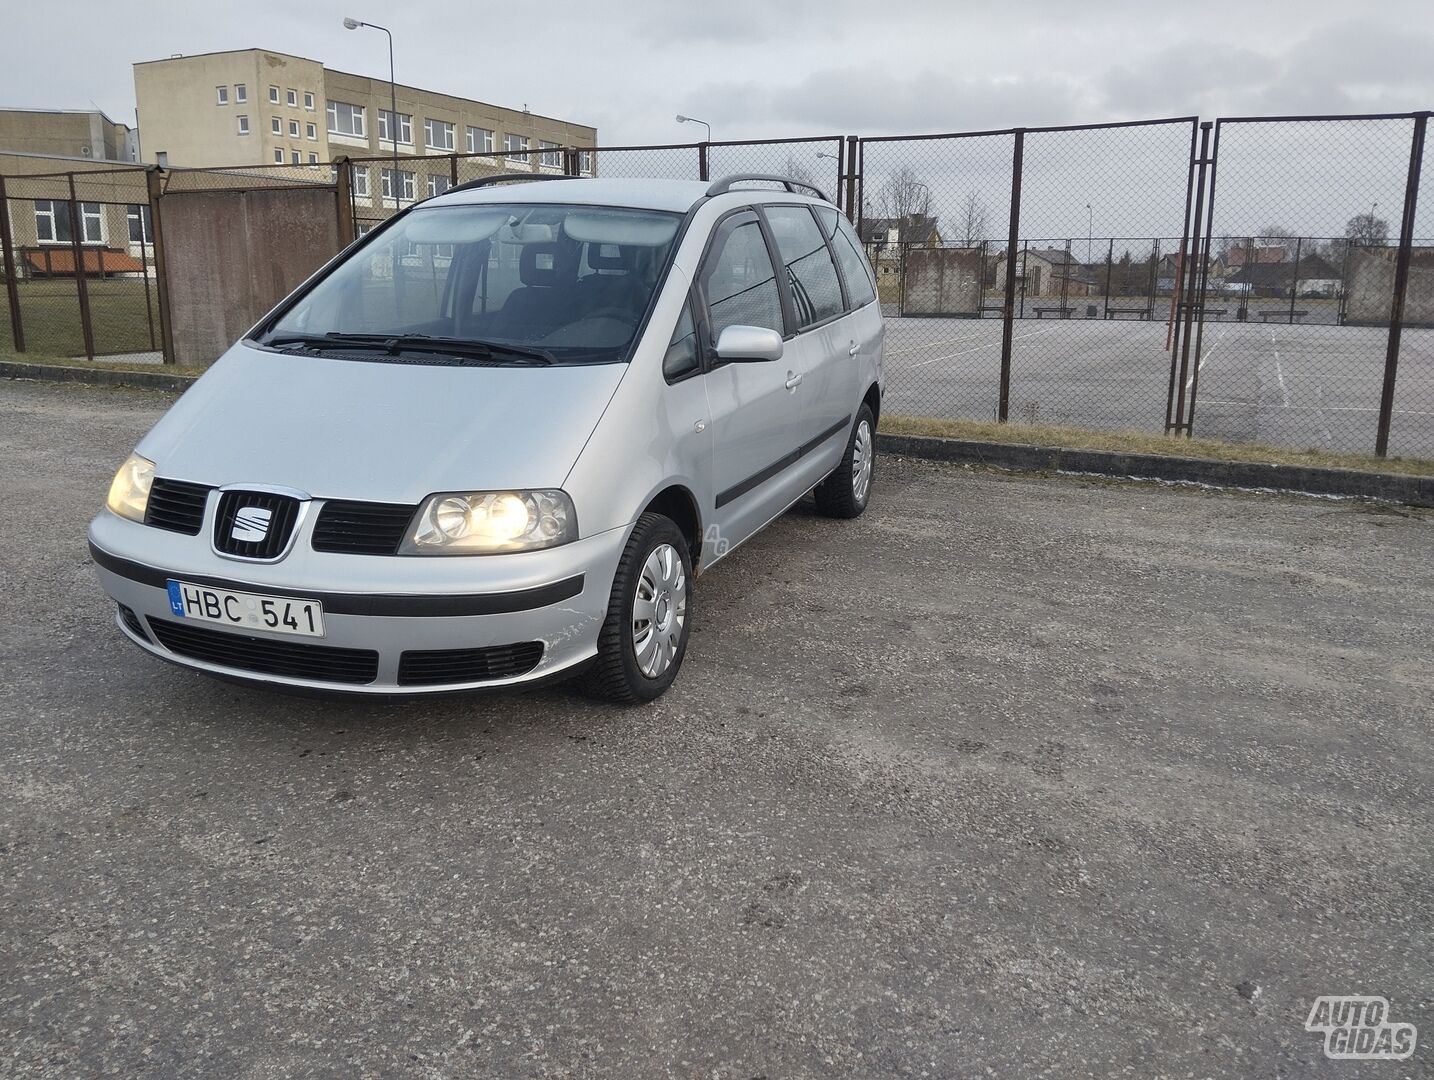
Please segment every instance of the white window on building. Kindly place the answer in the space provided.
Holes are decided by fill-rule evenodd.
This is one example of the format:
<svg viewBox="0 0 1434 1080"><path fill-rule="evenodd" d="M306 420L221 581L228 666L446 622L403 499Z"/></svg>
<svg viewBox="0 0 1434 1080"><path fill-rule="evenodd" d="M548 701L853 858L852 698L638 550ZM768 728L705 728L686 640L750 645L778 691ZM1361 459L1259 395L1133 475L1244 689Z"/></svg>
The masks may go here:
<svg viewBox="0 0 1434 1080"><path fill-rule="evenodd" d="M558 143L540 139L541 163L544 167L561 168L563 164L561 149Z"/></svg>
<svg viewBox="0 0 1434 1080"><path fill-rule="evenodd" d="M304 108L309 111L314 111L315 107L315 95L311 92L305 92L303 96L304 100Z"/></svg>
<svg viewBox="0 0 1434 1080"><path fill-rule="evenodd" d="M278 117L271 117L271 133L275 135L282 135L282 120Z"/></svg>
<svg viewBox="0 0 1434 1080"><path fill-rule="evenodd" d="M289 107L297 107L298 103L298 94L296 90L297 89L289 88L286 93L286 102Z"/></svg>
<svg viewBox="0 0 1434 1080"><path fill-rule="evenodd" d="M399 170L398 175L397 198L410 201L414 200L415 182L415 172ZM394 169L382 169L381 174L381 193L384 198L390 199L395 198Z"/></svg>
<svg viewBox="0 0 1434 1080"><path fill-rule="evenodd" d="M433 119L425 119L425 144L428 148L444 151L451 151L455 149L455 128L454 124Z"/></svg>
<svg viewBox="0 0 1434 1080"><path fill-rule="evenodd" d="M298 165L302 163L302 155L300 151L291 148L290 152L291 156L291 164Z"/></svg>
<svg viewBox="0 0 1434 1080"><path fill-rule="evenodd" d="M589 150L578 150L578 165L579 173L583 175L593 175L594 169L594 162L593 151Z"/></svg>
<svg viewBox="0 0 1434 1080"><path fill-rule="evenodd" d="M309 152L307 156L308 164L313 165L318 165L318 155L314 152Z"/></svg>
<svg viewBox="0 0 1434 1080"><path fill-rule="evenodd" d="M216 104L220 106L225 106L229 104L229 87L225 85L216 86Z"/></svg>
<svg viewBox="0 0 1434 1080"><path fill-rule="evenodd" d="M373 223L355 222L355 232L356 238L361 237L371 232L374 226Z"/></svg>
<svg viewBox="0 0 1434 1080"><path fill-rule="evenodd" d="M235 102L240 104L247 103L247 84L235 84L234 89L234 98Z"/></svg>
<svg viewBox="0 0 1434 1080"><path fill-rule="evenodd" d="M430 174L427 178L427 194L431 197L439 195L449 190L452 185L451 179L449 175Z"/></svg>
<svg viewBox="0 0 1434 1080"><path fill-rule="evenodd" d="M269 88L269 101L274 104L278 104L280 100L280 91L278 86L272 85Z"/></svg>
<svg viewBox="0 0 1434 1080"><path fill-rule="evenodd" d="M505 136L504 147L508 160L522 162L528 162L529 138L509 133Z"/></svg>
<svg viewBox="0 0 1434 1080"><path fill-rule="evenodd" d="M236 117L237 133L242 136L250 134L249 119L247 115L239 115Z"/></svg>
<svg viewBox="0 0 1434 1080"><path fill-rule="evenodd" d="M468 153L492 153L495 147L495 134L492 130L469 126L466 131L466 144Z"/></svg>
<svg viewBox="0 0 1434 1080"><path fill-rule="evenodd" d="M285 158L283 148L277 148L273 151L275 164L284 164Z"/></svg>
<svg viewBox="0 0 1434 1080"><path fill-rule="evenodd" d="M300 137L300 125L298 120L290 120L288 124L289 136L296 139Z"/></svg>
<svg viewBox="0 0 1434 1080"><path fill-rule="evenodd" d="M152 242L150 207L142 204L132 204L127 207L127 222L130 242L137 244Z"/></svg>
<svg viewBox="0 0 1434 1080"><path fill-rule="evenodd" d="M353 194L357 196L367 197L369 193L369 169L363 166L351 165L351 182Z"/></svg>
<svg viewBox="0 0 1434 1080"><path fill-rule="evenodd" d="M365 136L364 115L364 107L332 100L327 103L328 132L360 138Z"/></svg>
<svg viewBox="0 0 1434 1080"><path fill-rule="evenodd" d="M377 113L378 117L378 135L380 142L390 142L394 139L396 130L398 143L412 145L412 118L411 114L394 113L389 110L379 109ZM396 125L394 121L395 115L397 119Z"/></svg>
<svg viewBox="0 0 1434 1080"><path fill-rule="evenodd" d="M73 243L73 234L69 202L58 200L37 200L34 202L37 239L43 243ZM82 243L96 244L103 243L103 222L100 203L84 202L78 204Z"/></svg>
<svg viewBox="0 0 1434 1080"><path fill-rule="evenodd" d="M306 136L309 141L317 141L317 128L315 124L311 122L306 124Z"/></svg>

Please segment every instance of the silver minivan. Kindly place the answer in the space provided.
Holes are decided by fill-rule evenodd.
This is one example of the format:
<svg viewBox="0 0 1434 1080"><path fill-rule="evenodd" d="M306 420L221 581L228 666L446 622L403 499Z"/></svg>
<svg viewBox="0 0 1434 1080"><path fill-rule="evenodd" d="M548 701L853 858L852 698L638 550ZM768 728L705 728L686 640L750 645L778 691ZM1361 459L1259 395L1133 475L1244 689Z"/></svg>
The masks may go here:
<svg viewBox="0 0 1434 1080"><path fill-rule="evenodd" d="M523 685L577 675L587 692L614 701L647 701L664 692L681 666L690 630L692 581L813 489L819 511L839 518L860 515L871 493L875 429L881 403L883 326L873 276L853 228L830 202L793 179L739 175L715 183L525 177L481 179L404 210L339 254L236 344L163 416L121 467L89 532L90 550L122 631L146 652L208 673L282 687L401 694Z"/></svg>

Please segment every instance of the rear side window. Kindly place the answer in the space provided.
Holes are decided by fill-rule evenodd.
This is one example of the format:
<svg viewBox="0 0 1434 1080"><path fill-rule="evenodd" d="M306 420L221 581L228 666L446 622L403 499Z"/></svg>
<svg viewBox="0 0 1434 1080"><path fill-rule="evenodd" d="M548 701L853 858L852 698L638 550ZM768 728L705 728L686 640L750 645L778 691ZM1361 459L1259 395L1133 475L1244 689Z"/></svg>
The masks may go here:
<svg viewBox="0 0 1434 1080"><path fill-rule="evenodd" d="M876 295L868 263L862 251L860 243L847 220L834 210L817 208L826 230L832 235L832 247L840 264L847 288L850 307L854 309L874 300Z"/></svg>
<svg viewBox="0 0 1434 1080"><path fill-rule="evenodd" d="M840 314L843 310L841 287L836 268L822 232L811 212L804 206L769 206L765 210L789 283L799 328L805 328Z"/></svg>
<svg viewBox="0 0 1434 1080"><path fill-rule="evenodd" d="M702 290L708 304L710 328L714 343L726 326L741 325L764 327L784 334L784 325L776 276L760 226L755 216L743 214L726 219L719 226L701 277Z"/></svg>

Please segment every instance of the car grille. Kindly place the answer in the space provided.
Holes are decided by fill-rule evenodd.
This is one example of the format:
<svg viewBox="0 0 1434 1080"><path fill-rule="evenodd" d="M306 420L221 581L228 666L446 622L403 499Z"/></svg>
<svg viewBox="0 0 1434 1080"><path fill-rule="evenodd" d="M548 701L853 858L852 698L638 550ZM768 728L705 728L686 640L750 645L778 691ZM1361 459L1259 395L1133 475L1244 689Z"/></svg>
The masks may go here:
<svg viewBox="0 0 1434 1080"><path fill-rule="evenodd" d="M312 546L316 551L377 555L395 555L403 541L416 507L411 505L343 501L328 501L321 508L313 531Z"/></svg>
<svg viewBox="0 0 1434 1080"><path fill-rule="evenodd" d="M379 657L377 651L316 645L212 630L189 624L149 617L148 622L154 635L165 648L180 655L222 666L259 673L344 684L365 684L374 681L377 675Z"/></svg>
<svg viewBox="0 0 1434 1080"><path fill-rule="evenodd" d="M297 520L301 504L298 498L266 492L234 490L221 492L214 527L214 543L217 550L224 553L252 559L275 559L284 551ZM236 523L242 528L241 512L254 509L270 511L267 526L260 539L240 539L235 537Z"/></svg>
<svg viewBox="0 0 1434 1080"><path fill-rule="evenodd" d="M153 482L147 501L144 524L158 528L197 536L201 529L207 497L212 487L156 477Z"/></svg>
<svg viewBox="0 0 1434 1080"><path fill-rule="evenodd" d="M541 642L526 642L507 645L469 649L421 651L406 651L401 654L397 682L401 685L431 685L485 681L519 676L532 670L542 658L544 647Z"/></svg>

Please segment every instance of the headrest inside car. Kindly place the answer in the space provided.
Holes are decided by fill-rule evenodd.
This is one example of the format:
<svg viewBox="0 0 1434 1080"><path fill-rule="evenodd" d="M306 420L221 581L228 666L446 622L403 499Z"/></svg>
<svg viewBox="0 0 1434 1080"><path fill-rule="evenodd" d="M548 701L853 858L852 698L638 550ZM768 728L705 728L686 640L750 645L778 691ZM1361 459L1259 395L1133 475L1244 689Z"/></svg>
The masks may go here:
<svg viewBox="0 0 1434 1080"><path fill-rule="evenodd" d="M631 269L633 261L633 250L629 247L613 244L593 244L588 245L586 260L588 267L594 270L614 270L627 271Z"/></svg>
<svg viewBox="0 0 1434 1080"><path fill-rule="evenodd" d="M522 283L529 286L554 286L572 279L572 273L567 252L558 243L535 243L522 246L520 255L519 270Z"/></svg>

